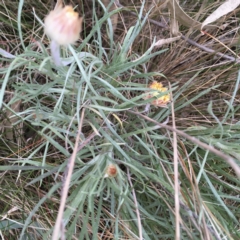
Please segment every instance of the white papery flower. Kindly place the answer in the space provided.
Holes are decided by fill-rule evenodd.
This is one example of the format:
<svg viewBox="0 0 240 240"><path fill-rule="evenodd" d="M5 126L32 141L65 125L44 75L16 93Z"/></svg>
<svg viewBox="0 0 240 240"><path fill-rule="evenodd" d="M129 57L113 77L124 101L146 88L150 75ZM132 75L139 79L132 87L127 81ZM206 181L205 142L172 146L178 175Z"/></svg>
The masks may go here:
<svg viewBox="0 0 240 240"><path fill-rule="evenodd" d="M82 18L79 17L78 13L73 10L72 6L66 6L64 7L60 6L55 9L49 13L45 19L45 33L54 41L58 44L61 45L73 44L74 42L78 40L82 27Z"/></svg>

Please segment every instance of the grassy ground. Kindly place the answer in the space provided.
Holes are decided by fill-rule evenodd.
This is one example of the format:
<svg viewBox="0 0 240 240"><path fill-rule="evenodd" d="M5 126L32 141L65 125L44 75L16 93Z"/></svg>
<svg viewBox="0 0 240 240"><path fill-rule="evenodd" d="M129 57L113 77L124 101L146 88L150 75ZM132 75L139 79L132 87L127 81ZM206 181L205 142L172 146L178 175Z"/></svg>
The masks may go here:
<svg viewBox="0 0 240 240"><path fill-rule="evenodd" d="M194 41L191 45L185 38L159 48L153 47L154 41L170 37L168 9L159 7L164 1L129 2L121 1L124 8L115 9L118 13L117 25L110 21L116 21L116 15L110 15L98 1L80 3L76 1L70 1L84 17L82 39L74 45L61 49L63 67L56 67L51 58L48 37L44 35L43 24L44 17L55 5L54 1L21 1L17 3L1 0L0 9L0 49L0 72L1 76L0 109L0 233L1 239L51 239L62 199L62 186L65 182L70 158L74 157L75 162L63 217L60 223L60 232L63 239L175 239L176 229L180 226L180 239L240 239L240 186L236 171L240 165L239 83L240 79L239 64L224 57L204 51L196 43L231 57L239 54L238 27L239 9L219 20L218 25L226 24L224 29L215 28L209 32L213 37L203 35L198 31L181 25L180 33ZM143 112L146 106L153 99L145 99L149 84L154 81L162 82L172 96L172 100L166 108L151 106L148 111ZM179 1L182 8L192 17L201 22L224 1ZM109 166L114 166L118 174L113 177L105 176ZM238 166L234 169L228 163L233 159ZM176 135L175 128L180 130Z"/></svg>

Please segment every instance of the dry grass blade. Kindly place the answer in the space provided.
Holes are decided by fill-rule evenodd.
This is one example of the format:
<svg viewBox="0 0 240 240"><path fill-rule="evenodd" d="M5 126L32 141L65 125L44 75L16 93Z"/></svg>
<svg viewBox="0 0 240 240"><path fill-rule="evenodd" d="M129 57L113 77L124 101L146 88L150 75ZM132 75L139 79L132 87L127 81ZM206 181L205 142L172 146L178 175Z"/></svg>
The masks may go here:
<svg viewBox="0 0 240 240"><path fill-rule="evenodd" d="M141 218L139 209L138 204L138 203L136 195L131 179L131 177L129 169L127 167L127 170L128 180L132 189L132 192L134 200L136 211L138 219L138 224L139 236L139 240L142 240L143 239L142 230Z"/></svg>
<svg viewBox="0 0 240 240"><path fill-rule="evenodd" d="M176 0L171 0L168 2L168 6L172 15L171 17L177 18L175 19L179 21L180 25L181 24L185 26L200 30L201 28L201 23L191 18L180 6L178 1ZM208 28L214 28L214 26L210 26L209 24Z"/></svg>
<svg viewBox="0 0 240 240"><path fill-rule="evenodd" d="M110 17L112 24L113 31L114 33L117 27L118 21L118 14L114 14ZM110 7L109 11L113 11L113 10L117 9L117 6L114 2ZM103 0L104 6L107 8L109 4L109 0Z"/></svg>
<svg viewBox="0 0 240 240"><path fill-rule="evenodd" d="M60 205L53 233L52 240L58 240L60 236L59 235L60 233L63 237L64 235L64 228L61 228L62 224L62 220L66 202L72 174L73 172L75 159L78 152L79 151L96 135L95 133L90 135L81 145L79 148L79 144L80 136L82 129L84 116L85 108L83 108L81 116L81 118L78 129L78 132L75 143L74 150L71 157L69 158L67 167L64 178L63 179L63 185L61 197Z"/></svg>
<svg viewBox="0 0 240 240"><path fill-rule="evenodd" d="M174 160L173 158L174 164L174 186L175 194L174 192L175 202L175 220L176 224L175 231L175 240L179 240L181 239L180 228L180 218L181 220L180 213L180 206L179 199L180 193L179 186L180 188L179 177L179 172L178 170L179 164L178 160L177 135L175 131L173 133L173 152ZM172 101L171 105L172 111L172 123L173 129L176 129L175 118L174 106L174 102ZM169 83L169 89L171 89L171 85ZM173 99L172 92L171 93L171 99Z"/></svg>
<svg viewBox="0 0 240 240"><path fill-rule="evenodd" d="M212 13L206 18L202 24L201 29L202 29L207 25L215 21L221 17L236 9L240 4L240 0L228 0L225 2L220 6Z"/></svg>
<svg viewBox="0 0 240 240"><path fill-rule="evenodd" d="M135 114L142 117L143 118L160 126L168 130L175 132L181 136L184 137L189 140L201 147L208 150L213 153L225 160L233 169L238 177L239 179L240 177L240 168L239 166L232 157L221 152L215 148L204 143L198 140L197 138L190 136L182 131L175 129L174 128L167 125L162 124L144 115L137 112L130 110L126 110L129 112L133 114Z"/></svg>
<svg viewBox="0 0 240 240"><path fill-rule="evenodd" d="M179 34L179 26L178 22L179 16L183 13L180 13L178 12L179 8L176 8L176 5L178 5L179 0L172 1L170 0L168 3L168 4L170 11L171 20L170 27L170 31L173 36L178 36Z"/></svg>
<svg viewBox="0 0 240 240"><path fill-rule="evenodd" d="M236 58L220 52L218 52L214 50L213 49L198 43L195 41L183 35L181 35L181 38L190 44L197 47L198 48L208 53L212 53L216 55L229 61L230 62L234 62L239 63L240 61L237 57L237 60ZM164 24L160 22L149 18L148 21L162 28L167 29L167 26ZM117 6L121 7L125 7L124 6L118 3L117 2ZM214 26L208 25L208 27L213 28L217 28ZM131 13L131 14L136 16L136 13L132 12ZM197 29L201 30L201 26L199 25L199 27ZM192 27L192 24L191 26L188 27ZM144 17L143 15L142 19ZM198 23L200 24L202 23Z"/></svg>

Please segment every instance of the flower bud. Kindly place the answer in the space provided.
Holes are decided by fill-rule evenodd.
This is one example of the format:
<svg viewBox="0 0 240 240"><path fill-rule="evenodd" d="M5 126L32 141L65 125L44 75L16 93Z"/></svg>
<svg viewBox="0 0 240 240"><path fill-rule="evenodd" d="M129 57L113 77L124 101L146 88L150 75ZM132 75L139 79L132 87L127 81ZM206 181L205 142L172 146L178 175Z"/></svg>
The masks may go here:
<svg viewBox="0 0 240 240"><path fill-rule="evenodd" d="M54 41L58 44L61 45L73 44L74 42L78 40L80 32L82 28L82 18L79 18L78 13L73 10L72 6L65 6L64 8L60 6L55 9L49 13L45 19L45 33Z"/></svg>
<svg viewBox="0 0 240 240"><path fill-rule="evenodd" d="M105 179L107 177L111 177L109 178L113 177L116 177L117 175L117 169L116 165L112 164L109 164L107 167L105 177L104 175Z"/></svg>

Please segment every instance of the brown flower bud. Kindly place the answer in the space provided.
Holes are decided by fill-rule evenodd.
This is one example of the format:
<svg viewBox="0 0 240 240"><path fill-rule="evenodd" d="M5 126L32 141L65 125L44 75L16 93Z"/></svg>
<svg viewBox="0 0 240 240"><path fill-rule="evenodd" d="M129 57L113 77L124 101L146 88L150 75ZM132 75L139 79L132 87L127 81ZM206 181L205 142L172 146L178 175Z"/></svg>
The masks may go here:
<svg viewBox="0 0 240 240"><path fill-rule="evenodd" d="M117 171L117 166L113 164L109 164L107 167L105 176L103 177L116 177L118 172Z"/></svg>

